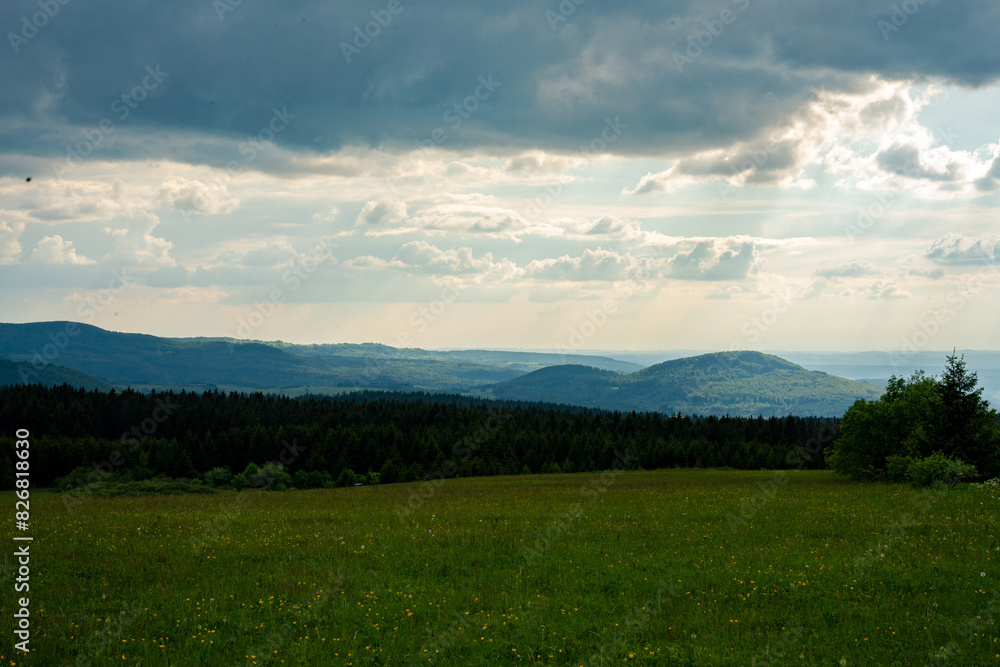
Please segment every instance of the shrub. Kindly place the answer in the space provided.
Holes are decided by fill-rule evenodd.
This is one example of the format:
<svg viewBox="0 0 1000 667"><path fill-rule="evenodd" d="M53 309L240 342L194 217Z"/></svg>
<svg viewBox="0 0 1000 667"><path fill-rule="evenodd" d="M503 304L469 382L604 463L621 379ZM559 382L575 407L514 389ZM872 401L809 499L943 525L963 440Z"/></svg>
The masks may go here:
<svg viewBox="0 0 1000 667"><path fill-rule="evenodd" d="M332 488L334 485L334 480L328 471L311 471L309 475L310 488Z"/></svg>
<svg viewBox="0 0 1000 667"><path fill-rule="evenodd" d="M214 489L203 484L197 484L162 478L157 478L150 480L119 482L101 482L90 484L85 487L86 495L104 498L123 496L162 495L177 495L193 493L215 493Z"/></svg>
<svg viewBox="0 0 1000 667"><path fill-rule="evenodd" d="M54 487L62 491L69 490L87 485L93 483L107 481L113 478L114 472L111 476L90 466L80 466L63 476L56 478L53 483Z"/></svg>
<svg viewBox="0 0 1000 667"><path fill-rule="evenodd" d="M335 483L337 487L353 486L359 480L357 475L350 468L343 468Z"/></svg>
<svg viewBox="0 0 1000 667"><path fill-rule="evenodd" d="M908 469L908 476L915 487L929 486L937 482L945 482L953 485L957 481L979 475L974 465L965 464L962 460L948 458L942 452L938 451L922 459L913 462Z"/></svg>
<svg viewBox="0 0 1000 667"><path fill-rule="evenodd" d="M261 468L258 476L259 486L263 486L268 490L275 490L279 491L284 490L292 483L292 478L285 470L283 464L272 462L268 462Z"/></svg>
<svg viewBox="0 0 1000 667"><path fill-rule="evenodd" d="M304 470L300 469L292 476L292 484L297 489L304 489L315 488L311 486L309 473Z"/></svg>
<svg viewBox="0 0 1000 667"><path fill-rule="evenodd" d="M916 460L913 456L907 456L893 455L886 458L886 476L889 481L894 482L904 482L910 479L909 472L909 468Z"/></svg>
<svg viewBox="0 0 1000 667"><path fill-rule="evenodd" d="M236 491L240 491L248 487L249 483L247 476L241 472L234 476L232 480L232 486Z"/></svg>
<svg viewBox="0 0 1000 667"><path fill-rule="evenodd" d="M233 475L228 465L224 467L216 467L204 474L205 483L214 487L228 484L233 480Z"/></svg>

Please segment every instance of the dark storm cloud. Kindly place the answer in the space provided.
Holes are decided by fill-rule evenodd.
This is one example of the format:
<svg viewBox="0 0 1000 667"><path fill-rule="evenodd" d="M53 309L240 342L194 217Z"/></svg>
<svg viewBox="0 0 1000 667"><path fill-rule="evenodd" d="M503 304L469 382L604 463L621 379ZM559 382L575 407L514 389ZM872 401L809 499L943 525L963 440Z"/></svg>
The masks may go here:
<svg viewBox="0 0 1000 667"><path fill-rule="evenodd" d="M269 139L291 150L325 153L349 144L411 149L416 142L447 148L576 150L600 136L608 117L629 125L607 150L619 153L660 154L730 145L773 125L812 96L812 86L841 90L864 90L873 72L887 78L933 78L970 85L989 84L1000 74L1000 52L992 46L1000 29L1000 5L984 0L891 3L762 1L581 3L533 2L478 4L424 0L241 2L230 1L18 0L0 6L0 28L5 36L0 57L0 138L5 152L46 157L65 156L67 145L79 145L104 159L169 157L194 163L251 162ZM280 163L257 161L253 166L281 171ZM209 136L228 140L227 151Z"/></svg>

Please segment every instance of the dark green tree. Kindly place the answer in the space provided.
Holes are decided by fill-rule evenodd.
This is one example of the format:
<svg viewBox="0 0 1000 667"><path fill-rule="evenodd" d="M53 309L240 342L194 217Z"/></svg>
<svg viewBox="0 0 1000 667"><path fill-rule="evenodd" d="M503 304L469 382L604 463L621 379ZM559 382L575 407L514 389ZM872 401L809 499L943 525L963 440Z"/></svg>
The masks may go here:
<svg viewBox="0 0 1000 667"><path fill-rule="evenodd" d="M837 472L859 480L886 479L888 457L910 457L915 460L922 460L937 452L975 466L981 476L992 477L1000 473L1000 429L996 413L981 396L982 390L976 388L977 376L967 371L964 359L949 355L946 369L940 381L919 371L908 380L892 376L883 395L875 401L859 400L844 415L838 436L827 462Z"/></svg>
<svg viewBox="0 0 1000 667"><path fill-rule="evenodd" d="M942 375L939 386L940 399L935 420L937 427L936 435L940 446L934 447L953 457L975 464L981 475L991 478L1000 474L1000 432L997 414L982 397L983 387L977 387L978 381L977 374L968 370L963 356L957 357L954 350L948 358L946 368Z"/></svg>

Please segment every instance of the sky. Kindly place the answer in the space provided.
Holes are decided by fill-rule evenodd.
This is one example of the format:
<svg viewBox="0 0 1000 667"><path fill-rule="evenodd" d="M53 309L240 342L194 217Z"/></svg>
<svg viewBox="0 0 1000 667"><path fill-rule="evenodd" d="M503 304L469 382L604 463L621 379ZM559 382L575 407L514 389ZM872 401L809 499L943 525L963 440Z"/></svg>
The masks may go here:
<svg viewBox="0 0 1000 667"><path fill-rule="evenodd" d="M113 330L169 336L224 336L305 343L371 342L422 348L882 350L995 349L1000 326L1000 48L1000 5L991 0L860 2L734 0L675 2L577 0L487 3L410 0L244 2L240 0L8 0L0 6L0 322L73 320Z"/></svg>

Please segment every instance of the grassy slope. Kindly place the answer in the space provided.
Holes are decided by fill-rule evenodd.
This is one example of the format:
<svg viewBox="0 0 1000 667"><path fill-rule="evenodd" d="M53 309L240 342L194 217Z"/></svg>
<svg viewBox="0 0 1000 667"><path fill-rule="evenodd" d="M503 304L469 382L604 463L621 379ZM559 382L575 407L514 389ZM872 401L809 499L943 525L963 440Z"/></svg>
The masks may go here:
<svg viewBox="0 0 1000 667"><path fill-rule="evenodd" d="M94 664L146 665L241 664L252 654L262 664L434 664L491 665L506 663L582 664L600 654L652 664L747 665L768 655L769 664L923 665L942 647L950 646L952 665L997 664L998 645L997 608L997 494L966 487L932 497L924 512L914 502L915 492L905 486L848 484L827 472L795 473L696 471L641 472L447 480L401 521L393 510L416 496L418 484L237 497L233 494L84 501L69 514L57 495L32 495L32 661L11 655L10 639L0 649L5 664L61 664L82 652ZM214 519L219 531L200 552L190 545ZM13 557L6 555L4 588L11 592ZM0 624L12 627L11 604L0 607ZM963 639L962 626L980 616L981 627ZM737 525L726 518L742 512L749 522ZM548 546L536 556L524 549Z"/></svg>

